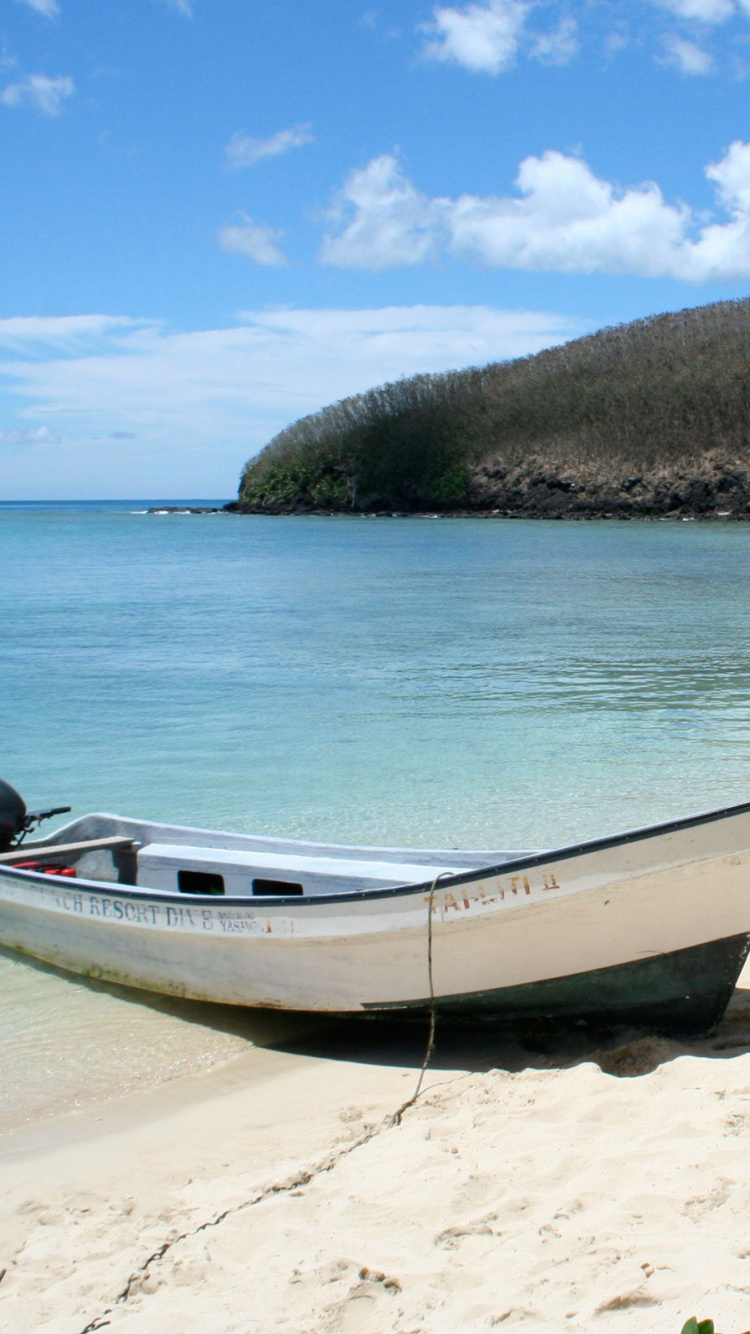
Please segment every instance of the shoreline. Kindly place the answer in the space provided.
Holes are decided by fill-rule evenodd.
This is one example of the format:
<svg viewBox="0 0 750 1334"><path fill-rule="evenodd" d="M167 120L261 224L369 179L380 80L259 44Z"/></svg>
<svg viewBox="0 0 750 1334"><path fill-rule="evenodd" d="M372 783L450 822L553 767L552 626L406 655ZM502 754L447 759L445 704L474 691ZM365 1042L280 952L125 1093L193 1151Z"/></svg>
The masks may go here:
<svg viewBox="0 0 750 1334"><path fill-rule="evenodd" d="M609 1334L676 1334L690 1314L712 1318L729 1334L746 1327L750 1285L750 1238L745 1164L750 1127L750 968L715 1036L686 1044L627 1034L605 1045L585 1040L541 1054L444 1028L422 1097L395 1125L392 1114L413 1093L426 1035L370 1026L314 1025L274 1047L251 1047L221 1066L24 1129L0 1138L3 1208L0 1212L0 1321L11 1334L82 1334L105 1323L119 1334L283 1334L449 1334L505 1328L589 1334L594 1319Z"/></svg>
<svg viewBox="0 0 750 1334"><path fill-rule="evenodd" d="M297 509L247 508L232 504L220 508L190 507L170 507L152 508L144 512L150 515L210 515L226 513L248 517L319 517L359 519L374 519L379 518L432 520L436 519L525 520L591 522L600 521L639 522L682 522L725 523L750 521L750 513L734 513L730 511L693 514L671 513L636 514L605 511L558 513L474 509L436 510L371 510L329 509L301 507Z"/></svg>

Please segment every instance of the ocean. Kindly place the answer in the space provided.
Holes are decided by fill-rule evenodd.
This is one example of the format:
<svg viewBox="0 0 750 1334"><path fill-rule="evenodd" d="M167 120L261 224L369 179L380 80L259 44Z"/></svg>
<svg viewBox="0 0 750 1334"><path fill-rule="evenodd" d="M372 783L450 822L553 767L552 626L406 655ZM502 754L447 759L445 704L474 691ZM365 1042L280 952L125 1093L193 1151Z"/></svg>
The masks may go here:
<svg viewBox="0 0 750 1334"><path fill-rule="evenodd" d="M716 522L553 522L477 519L149 515L148 506L179 501L148 501L0 505L0 775L20 790L29 806L59 804L210 827L345 842L498 849L549 847L750 798L750 525ZM130 995L66 978L6 955L0 958L0 1054L5 1072L0 1127L15 1125L133 1086L223 1058L245 1039L218 1028L200 1008L159 1010ZM109 1053L126 1023L129 1055L120 1070Z"/></svg>

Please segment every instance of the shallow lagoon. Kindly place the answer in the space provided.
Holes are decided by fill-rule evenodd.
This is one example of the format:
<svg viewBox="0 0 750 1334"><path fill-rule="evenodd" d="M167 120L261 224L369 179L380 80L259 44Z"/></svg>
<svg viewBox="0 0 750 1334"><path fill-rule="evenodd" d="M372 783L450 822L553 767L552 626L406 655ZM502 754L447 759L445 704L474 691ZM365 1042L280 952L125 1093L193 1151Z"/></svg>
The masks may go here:
<svg viewBox="0 0 750 1334"><path fill-rule="evenodd" d="M0 507L2 773L33 803L67 801L77 810L107 809L173 821L345 841L488 846L545 846L746 798L750 793L750 526L724 524L155 516L90 505L78 509Z"/></svg>
<svg viewBox="0 0 750 1334"><path fill-rule="evenodd" d="M122 505L0 506L1 774L33 804L62 803L184 823L343 841L497 848L549 846L750 798L750 525L712 524L148 515L134 502ZM146 1010L135 1001L2 959L0 983L6 1002L0 1027L10 1123L116 1091L120 1077L141 1084L221 1058L237 1049L196 1009ZM130 1033L122 1062L99 1066L98 1053L117 1044L119 1031Z"/></svg>

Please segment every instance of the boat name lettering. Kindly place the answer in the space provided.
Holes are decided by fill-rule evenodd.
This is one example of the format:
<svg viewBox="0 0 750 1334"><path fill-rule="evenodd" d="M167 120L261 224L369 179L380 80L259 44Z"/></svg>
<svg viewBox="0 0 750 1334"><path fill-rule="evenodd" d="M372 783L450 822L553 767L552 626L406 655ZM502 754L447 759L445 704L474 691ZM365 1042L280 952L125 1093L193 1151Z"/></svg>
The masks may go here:
<svg viewBox="0 0 750 1334"><path fill-rule="evenodd" d="M102 897L92 895L89 899L89 915L109 920L126 921L138 924L155 925L157 921L157 907L153 904L135 902L131 900L121 900L102 896ZM73 894L61 894L57 900L66 911L83 911L83 902L80 908L66 903L66 898L75 900L80 896Z"/></svg>
<svg viewBox="0 0 750 1334"><path fill-rule="evenodd" d="M560 886L556 879L554 872L545 870L542 874L542 886L532 886L527 875L515 875L507 877L506 881L499 879L495 882L494 895L488 895L484 887L480 887L479 897L486 902L496 899L503 901L508 898L531 896L534 888L544 891L559 889Z"/></svg>
<svg viewBox="0 0 750 1334"><path fill-rule="evenodd" d="M57 904L65 911L70 912L83 913L83 898L81 894L73 893L64 893L56 895Z"/></svg>
<svg viewBox="0 0 750 1334"><path fill-rule="evenodd" d="M126 900L96 895L86 896L76 891L62 891L55 894L57 906L65 912L83 914L92 917L141 925L214 931L216 922L223 933L271 934L274 928L270 920L263 924L258 921L253 913L238 915L234 913L193 908L189 906L164 905Z"/></svg>
<svg viewBox="0 0 750 1334"><path fill-rule="evenodd" d="M434 911L444 918L452 912L457 912L490 906L499 902L531 896L533 892L559 890L561 887L553 871L547 869L541 873L543 883L532 885L527 874L512 875L502 879L498 878L487 886L483 884L458 887L455 893L447 889L434 905ZM425 901L429 901L429 896L425 896Z"/></svg>
<svg viewBox="0 0 750 1334"><path fill-rule="evenodd" d="M241 916L224 911L219 911L217 917L222 933L241 934L256 934L262 929L257 921L254 914L250 913Z"/></svg>
<svg viewBox="0 0 750 1334"><path fill-rule="evenodd" d="M166 911L166 923L167 927L188 925L192 926L196 925L194 914L192 909L188 907L179 907L167 906Z"/></svg>

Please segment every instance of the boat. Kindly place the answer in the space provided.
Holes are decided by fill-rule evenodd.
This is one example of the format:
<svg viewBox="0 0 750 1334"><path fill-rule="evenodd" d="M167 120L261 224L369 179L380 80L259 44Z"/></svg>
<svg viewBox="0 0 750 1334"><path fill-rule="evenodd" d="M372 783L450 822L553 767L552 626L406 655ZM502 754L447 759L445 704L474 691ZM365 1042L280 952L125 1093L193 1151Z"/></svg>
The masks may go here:
<svg viewBox="0 0 750 1334"><path fill-rule="evenodd" d="M29 812L14 789L0 783L0 944L74 973L159 993L227 1004L332 1014L402 1017L443 1016L474 1023L636 1026L666 1033L695 1034L709 1031L723 1015L750 948L750 802L549 851L460 851L354 847L251 836L156 823L108 814L86 814L28 842L27 834L53 811Z"/></svg>

